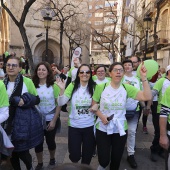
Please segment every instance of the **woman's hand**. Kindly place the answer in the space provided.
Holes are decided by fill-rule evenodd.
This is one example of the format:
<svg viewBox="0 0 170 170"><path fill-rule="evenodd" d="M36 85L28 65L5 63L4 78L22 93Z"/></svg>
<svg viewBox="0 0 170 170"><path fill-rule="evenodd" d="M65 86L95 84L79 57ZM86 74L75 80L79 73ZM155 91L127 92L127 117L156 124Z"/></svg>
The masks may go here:
<svg viewBox="0 0 170 170"><path fill-rule="evenodd" d="M105 115L103 115L99 118L101 119L103 124L105 125L109 123L108 119L107 121L107 116Z"/></svg>
<svg viewBox="0 0 170 170"><path fill-rule="evenodd" d="M140 76L142 81L145 81L143 80L148 79L146 78L147 74L147 70L144 64L144 63L143 61L140 69Z"/></svg>
<svg viewBox="0 0 170 170"><path fill-rule="evenodd" d="M23 106L24 104L24 102L22 98L20 98L20 100L18 104L18 106Z"/></svg>
<svg viewBox="0 0 170 170"><path fill-rule="evenodd" d="M98 110L99 106L99 104L94 104L90 109L89 107L89 111L94 112L96 112Z"/></svg>
<svg viewBox="0 0 170 170"><path fill-rule="evenodd" d="M51 120L47 126L47 131L50 131L54 129L55 127L56 121L52 120Z"/></svg>
<svg viewBox="0 0 170 170"><path fill-rule="evenodd" d="M60 79L62 78L56 78L56 82L54 82L58 85L61 90L64 90L65 88L65 81L63 80Z"/></svg>
<svg viewBox="0 0 170 170"><path fill-rule="evenodd" d="M164 136L160 135L159 143L161 147L165 149L166 150L168 150L169 146L169 140L167 136L168 135L162 135Z"/></svg>

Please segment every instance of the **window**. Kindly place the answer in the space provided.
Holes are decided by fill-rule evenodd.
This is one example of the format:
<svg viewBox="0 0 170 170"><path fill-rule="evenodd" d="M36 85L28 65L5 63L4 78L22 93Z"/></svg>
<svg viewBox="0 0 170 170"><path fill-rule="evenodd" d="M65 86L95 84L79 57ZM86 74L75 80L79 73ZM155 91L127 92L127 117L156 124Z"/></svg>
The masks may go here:
<svg viewBox="0 0 170 170"><path fill-rule="evenodd" d="M103 13L95 13L95 17L103 17Z"/></svg>
<svg viewBox="0 0 170 170"><path fill-rule="evenodd" d="M114 28L114 25L110 25L112 26L106 26L104 29L105 32L112 32Z"/></svg>
<svg viewBox="0 0 170 170"><path fill-rule="evenodd" d="M104 23L101 21L95 21L95 25L102 25Z"/></svg>
<svg viewBox="0 0 170 170"><path fill-rule="evenodd" d="M107 18L109 17L105 18L104 17L104 22L110 24L111 24L116 22L116 19L112 18Z"/></svg>
<svg viewBox="0 0 170 170"><path fill-rule="evenodd" d="M92 13L90 13L89 12L88 17L92 17Z"/></svg>
<svg viewBox="0 0 170 170"><path fill-rule="evenodd" d="M114 6L115 2L113 1L105 1L105 7L110 7Z"/></svg>
<svg viewBox="0 0 170 170"><path fill-rule="evenodd" d="M102 46L96 44L94 45L93 46L94 49L98 49Z"/></svg>
<svg viewBox="0 0 170 170"><path fill-rule="evenodd" d="M96 29L97 33L102 33L102 29Z"/></svg>
<svg viewBox="0 0 170 170"><path fill-rule="evenodd" d="M92 9L92 5L89 5L89 10Z"/></svg>
<svg viewBox="0 0 170 170"><path fill-rule="evenodd" d="M94 37L94 41L101 41L101 37Z"/></svg>
<svg viewBox="0 0 170 170"><path fill-rule="evenodd" d="M103 5L97 5L96 4L95 9L102 9L103 7Z"/></svg>

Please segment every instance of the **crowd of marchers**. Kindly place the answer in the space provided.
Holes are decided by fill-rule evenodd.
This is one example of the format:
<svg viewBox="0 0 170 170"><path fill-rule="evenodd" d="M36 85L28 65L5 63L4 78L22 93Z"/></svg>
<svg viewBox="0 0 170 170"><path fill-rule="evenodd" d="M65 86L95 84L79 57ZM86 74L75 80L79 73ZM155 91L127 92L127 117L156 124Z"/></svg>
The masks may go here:
<svg viewBox="0 0 170 170"><path fill-rule="evenodd" d="M140 58L134 56L121 62L115 62L107 68L105 65L90 65L82 63L80 58L74 58L72 67L66 66L60 71L56 63L50 64L44 61L37 64L35 68L34 75L31 77L29 73L29 65L25 56L17 57L15 54L0 56L0 138L1 168L9 162L14 170L21 170L20 161L21 159L28 170L41 170L44 168L43 159L43 143L46 142L49 152L49 167L56 167L56 160L55 156L56 148L55 135L60 132L61 125L60 116L61 110L68 113L68 144L69 158L73 164L62 165L57 169L81 169L88 170L93 156L97 153L99 165L97 170L119 170L120 165L125 146L127 146L127 160L131 168L135 168L140 167L135 158L135 141L137 128L140 117L142 117L143 129L143 133L147 134L147 119L149 114L152 114L152 118L154 130L154 138L150 147L150 159L155 162L162 156L165 160L165 170L168 170L168 162L170 150L169 142L170 140L170 65L165 69L160 67L151 78L146 77L150 70L145 66L145 62L141 62ZM34 148L36 155L38 164L34 168L32 164L32 157L29 150ZM78 162L87 166L82 166ZM69 103L70 107L66 107Z"/></svg>

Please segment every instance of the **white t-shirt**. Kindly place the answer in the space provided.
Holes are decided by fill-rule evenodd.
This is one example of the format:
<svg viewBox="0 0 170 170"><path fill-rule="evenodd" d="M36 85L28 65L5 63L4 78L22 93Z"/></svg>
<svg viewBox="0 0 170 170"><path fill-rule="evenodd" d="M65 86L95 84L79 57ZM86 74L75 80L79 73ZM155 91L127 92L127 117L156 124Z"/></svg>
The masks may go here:
<svg viewBox="0 0 170 170"><path fill-rule="evenodd" d="M96 84L106 83L110 81L106 78L105 79L101 81L102 80L97 79L95 80Z"/></svg>
<svg viewBox="0 0 170 170"><path fill-rule="evenodd" d="M9 99L14 89L14 86L15 82L8 82L7 87L7 92ZM26 85L23 81L23 86L21 95L22 94L23 94L27 92L28 92L28 90Z"/></svg>
<svg viewBox="0 0 170 170"><path fill-rule="evenodd" d="M132 71L133 76L137 76L137 71Z"/></svg>
<svg viewBox="0 0 170 170"><path fill-rule="evenodd" d="M149 82L149 83L151 90L152 90L156 82L155 83ZM153 98L153 101L158 101L158 96L156 94Z"/></svg>
<svg viewBox="0 0 170 170"><path fill-rule="evenodd" d="M56 101L55 99L53 86L51 86L47 88L46 84L42 85L39 85L39 88L37 88L37 92L40 98L40 102L37 106L39 110L42 114L46 116L46 121L51 121L53 118L55 113ZM50 114L47 113L50 113L52 110L54 110L54 112Z"/></svg>
<svg viewBox="0 0 170 170"><path fill-rule="evenodd" d="M83 87L84 86L80 86L73 94L71 100L71 107L69 112L69 116L68 125L72 127L80 128L84 128L89 127L94 125L95 117L94 113L93 113L88 110L91 106L92 102L92 98L90 94L88 93L87 86ZM72 84L71 82L68 87L66 89L63 95L58 98L58 103L59 105L63 105L66 103L67 103L71 96L74 86L73 82Z"/></svg>
<svg viewBox="0 0 170 170"><path fill-rule="evenodd" d="M98 118L96 124L96 128L101 131L106 132L107 132L107 134L119 133L121 137L122 136L125 135L125 131L123 130L127 130L127 121L125 117L126 111L126 104L127 96L133 98L135 98L139 90L134 87L127 84L123 85L125 86L125 89L122 84L118 89L114 89L110 84L111 83L107 83L105 88L103 91L103 84L99 85L96 86L95 91L93 95L93 100L97 102L100 102L100 109L99 109L103 115L105 115L108 117L114 114L114 116L112 120L111 119L107 125L104 125L101 121L99 117Z"/></svg>
<svg viewBox="0 0 170 170"><path fill-rule="evenodd" d="M5 75L4 71L2 71L4 70L0 68L0 77L4 77Z"/></svg>
<svg viewBox="0 0 170 170"><path fill-rule="evenodd" d="M69 70L68 75L68 77L70 77L72 82L76 79L76 75L77 75L78 68L74 67L73 67Z"/></svg>
<svg viewBox="0 0 170 170"><path fill-rule="evenodd" d="M126 83L131 85L135 87L140 90L141 88L140 84L140 80L136 77L135 76L129 77L125 75L124 75L122 84L123 83L125 83L126 85ZM131 99L133 98L128 98L127 101L126 106L126 110L133 110L137 109L137 106L139 101L137 100Z"/></svg>

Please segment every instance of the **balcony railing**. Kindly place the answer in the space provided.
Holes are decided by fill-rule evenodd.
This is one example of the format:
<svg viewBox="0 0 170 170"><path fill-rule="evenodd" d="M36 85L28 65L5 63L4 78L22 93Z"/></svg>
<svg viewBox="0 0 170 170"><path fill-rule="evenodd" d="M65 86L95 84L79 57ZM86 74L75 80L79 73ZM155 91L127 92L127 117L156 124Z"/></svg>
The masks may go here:
<svg viewBox="0 0 170 170"><path fill-rule="evenodd" d="M158 39L157 45L161 44L163 45L166 44L164 45L168 44L168 39L166 38L170 36L170 30L162 30L157 33ZM148 39L148 45L147 43L148 48L153 46L154 45L154 41L153 34L149 36ZM141 50L145 48L145 40L146 39L142 40L141 45Z"/></svg>
<svg viewBox="0 0 170 170"><path fill-rule="evenodd" d="M154 12L154 2L150 2L146 7L145 10L144 14L145 12L145 15L149 15Z"/></svg>

